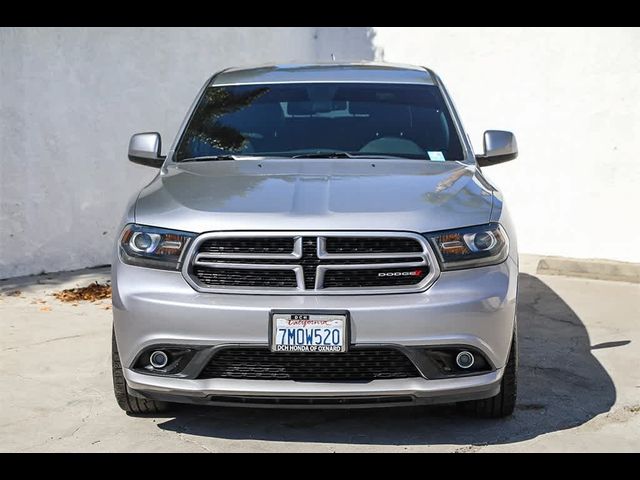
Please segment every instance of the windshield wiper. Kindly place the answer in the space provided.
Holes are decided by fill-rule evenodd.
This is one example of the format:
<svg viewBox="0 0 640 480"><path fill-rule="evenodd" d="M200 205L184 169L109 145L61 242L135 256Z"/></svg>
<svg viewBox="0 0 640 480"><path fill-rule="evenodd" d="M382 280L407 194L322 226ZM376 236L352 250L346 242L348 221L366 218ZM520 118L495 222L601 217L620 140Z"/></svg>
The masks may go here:
<svg viewBox="0 0 640 480"><path fill-rule="evenodd" d="M232 160L237 160L251 158L256 158L273 156L285 158L300 159L329 158L327 159L348 158L393 159L406 159L411 158L396 155L378 154L361 152L329 151L324 152L320 151L291 156L283 155L266 155L261 154L253 155L234 155L228 154L204 156L190 157L180 160L179 162L217 161Z"/></svg>
<svg viewBox="0 0 640 480"><path fill-rule="evenodd" d="M306 158L355 158L352 154L342 151L325 151L327 152L317 151L319 152L306 153L292 156L291 158L297 159Z"/></svg>
<svg viewBox="0 0 640 480"><path fill-rule="evenodd" d="M295 159L310 158L360 158L383 159L406 159L410 158L396 155L378 154L362 152L331 151L323 152L319 152L314 152L305 154L301 154L290 157Z"/></svg>
<svg viewBox="0 0 640 480"><path fill-rule="evenodd" d="M187 162L206 161L229 160L239 160L240 156L226 154L224 155L201 156L195 157L191 157L180 160L180 162Z"/></svg>
<svg viewBox="0 0 640 480"><path fill-rule="evenodd" d="M413 159L415 158L398 155L380 154L373 154L360 152L356 153L351 153L352 157L360 158L383 159Z"/></svg>

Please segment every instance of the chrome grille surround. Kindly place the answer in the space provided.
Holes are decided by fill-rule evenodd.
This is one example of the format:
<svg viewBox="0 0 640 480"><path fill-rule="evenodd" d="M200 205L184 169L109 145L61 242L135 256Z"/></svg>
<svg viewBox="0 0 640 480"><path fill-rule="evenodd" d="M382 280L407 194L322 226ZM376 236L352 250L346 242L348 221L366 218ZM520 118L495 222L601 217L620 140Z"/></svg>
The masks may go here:
<svg viewBox="0 0 640 480"><path fill-rule="evenodd" d="M227 231L202 233L191 244L183 262L182 273L187 282L197 291L210 293L259 294L270 295L348 295L413 293L423 291L432 285L440 274L438 262L427 240L422 236L412 232L366 231ZM373 269L427 267L428 273L420 282L413 285L398 285L362 287L323 288L323 282L326 272L330 270ZM210 268L248 270L287 270L295 272L298 287L212 286L200 282L194 273L194 266ZM421 247L422 251L383 253L328 253L326 247L326 239L332 237L363 237L374 238L397 237L415 240ZM200 252L201 245L208 240L219 238L268 238L271 237L290 237L294 239L292 252L286 253L248 253ZM305 288L305 277L302 265L295 262L303 260L303 238L317 237L317 254L318 264L315 270L315 288ZM387 259L398 259L402 257L414 259L417 261L407 262L380 263ZM377 263L359 263L370 258ZM359 262L339 264L340 260ZM321 264L329 260L332 264ZM257 260L256 264L250 261Z"/></svg>

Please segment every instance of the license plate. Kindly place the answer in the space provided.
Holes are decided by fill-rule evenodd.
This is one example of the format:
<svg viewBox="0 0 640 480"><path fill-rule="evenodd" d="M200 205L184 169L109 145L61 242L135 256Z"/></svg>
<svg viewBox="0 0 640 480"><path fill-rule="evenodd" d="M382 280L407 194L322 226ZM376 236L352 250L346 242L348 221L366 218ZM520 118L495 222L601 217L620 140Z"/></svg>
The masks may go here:
<svg viewBox="0 0 640 480"><path fill-rule="evenodd" d="M345 352L347 348L347 314L307 314L277 313L273 312L272 320L271 350L275 352Z"/></svg>

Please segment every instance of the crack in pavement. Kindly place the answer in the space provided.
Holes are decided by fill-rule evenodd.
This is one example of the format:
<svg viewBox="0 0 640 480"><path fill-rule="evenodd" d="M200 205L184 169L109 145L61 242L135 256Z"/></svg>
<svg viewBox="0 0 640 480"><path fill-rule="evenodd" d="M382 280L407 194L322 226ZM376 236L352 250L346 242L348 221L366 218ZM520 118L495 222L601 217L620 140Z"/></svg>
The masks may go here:
<svg viewBox="0 0 640 480"><path fill-rule="evenodd" d="M15 377L25 380L30 381L51 387L58 387L61 386L57 383L52 383L45 381L44 380L25 376L17 373L13 373L4 371L1 371L0 374L3 375Z"/></svg>
<svg viewBox="0 0 640 480"><path fill-rule="evenodd" d="M81 427L85 426L86 422L92 415L94 411L94 406L92 403L88 413L82 417L79 421L80 423L76 426L72 432L64 434L56 438L52 437L46 439L46 440L39 442L35 444L29 445L28 449L32 451L39 448L44 446L64 439L73 437L79 431ZM17 423L23 423L30 420L34 420L40 417L47 416L48 412L40 415L36 415L20 421L1 425L3 427L13 425ZM17 451L26 451L24 448Z"/></svg>
<svg viewBox="0 0 640 480"><path fill-rule="evenodd" d="M185 434L179 431L177 435L180 440L181 440L194 445L202 449L208 453L216 453L216 451L210 449L204 445L201 444L190 438L188 438L184 436Z"/></svg>
<svg viewBox="0 0 640 480"><path fill-rule="evenodd" d="M19 420L16 420L0 424L0 428L9 427L21 423L29 422L29 421L41 419L65 410L71 405L68 401L67 403L51 409L47 411L41 411L35 414ZM76 395L73 396L78 397L83 397L83 395L87 391L94 396L95 400L90 405L90 409L89 416L97 403L104 402L104 395L98 391L95 387L89 387L89 390L83 388L79 389L69 390ZM47 383L42 381L17 374L10 374L6 374L12 376L29 380L49 386L54 386L54 384ZM88 419L86 415L81 421ZM55 386L59 386L57 383Z"/></svg>
<svg viewBox="0 0 640 480"><path fill-rule="evenodd" d="M216 450L213 450L191 438L186 437L185 434L188 434L188 430L183 427L183 428L175 432L177 437L179 440L196 446L208 453L217 453ZM166 436L170 436L171 438L175 438L175 436L170 434L170 432L163 429L159 430Z"/></svg>
<svg viewBox="0 0 640 480"><path fill-rule="evenodd" d="M575 322L564 318L558 317L548 313L541 311L541 306L540 304L543 300L543 293L537 293L528 301L521 301L518 307L524 313L529 313L535 315L537 315L550 320L556 322L567 324L575 327L579 327L582 325Z"/></svg>
<svg viewBox="0 0 640 480"><path fill-rule="evenodd" d="M22 345L15 347L11 347L1 350L0 352L15 351L19 350L19 349L37 346L57 341L70 339L79 338L87 335L80 334L76 334L78 335L73 335L61 337L58 337L35 343L31 344Z"/></svg>

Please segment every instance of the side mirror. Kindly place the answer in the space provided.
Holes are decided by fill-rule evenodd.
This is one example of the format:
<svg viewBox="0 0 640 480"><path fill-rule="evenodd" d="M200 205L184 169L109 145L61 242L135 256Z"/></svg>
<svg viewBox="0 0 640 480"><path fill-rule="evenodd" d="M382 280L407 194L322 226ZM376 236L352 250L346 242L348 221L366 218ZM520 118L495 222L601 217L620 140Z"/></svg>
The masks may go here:
<svg viewBox="0 0 640 480"><path fill-rule="evenodd" d="M128 157L131 162L146 166L157 168L161 167L164 161L165 157L161 156L161 137L159 133L155 132L148 132L135 134L130 138L128 153Z"/></svg>
<svg viewBox="0 0 640 480"><path fill-rule="evenodd" d="M515 159L518 154L517 142L513 133L506 131L492 130L484 131L484 137L483 141L484 147L484 155L476 155L476 160L481 167L494 165Z"/></svg>

